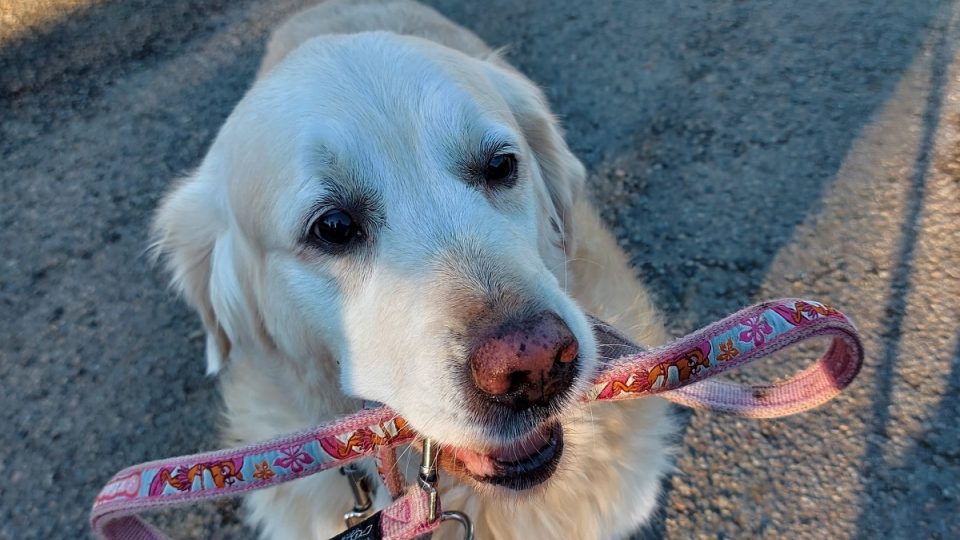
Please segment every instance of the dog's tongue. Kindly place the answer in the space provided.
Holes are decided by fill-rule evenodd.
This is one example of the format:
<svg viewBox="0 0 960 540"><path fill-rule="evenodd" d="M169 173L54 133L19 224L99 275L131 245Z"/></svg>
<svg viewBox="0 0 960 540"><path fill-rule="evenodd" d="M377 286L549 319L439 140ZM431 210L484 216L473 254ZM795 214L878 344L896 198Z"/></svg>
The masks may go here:
<svg viewBox="0 0 960 540"><path fill-rule="evenodd" d="M534 455L549 443L549 426L545 426L533 431L524 437L506 445L495 448L484 455L467 449L459 448L455 450L455 456L472 474L478 477L493 476L496 472L496 462L506 462L511 463L525 460Z"/></svg>

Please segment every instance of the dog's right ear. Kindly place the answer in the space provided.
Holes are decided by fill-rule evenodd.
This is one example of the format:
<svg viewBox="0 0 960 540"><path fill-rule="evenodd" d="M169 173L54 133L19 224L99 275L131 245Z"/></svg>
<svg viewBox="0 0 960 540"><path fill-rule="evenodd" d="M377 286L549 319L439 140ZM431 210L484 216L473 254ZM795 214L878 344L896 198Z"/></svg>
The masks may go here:
<svg viewBox="0 0 960 540"><path fill-rule="evenodd" d="M539 88L497 56L490 59L495 68L489 72L491 78L509 107L533 152L543 180L543 185L536 188L546 192L540 196L544 215L548 216L560 235L560 240L568 257L573 251L573 207L585 184L586 174L585 168L572 152L566 143L559 123L550 110L545 96Z"/></svg>
<svg viewBox="0 0 960 540"><path fill-rule="evenodd" d="M157 259L162 259L172 275L172 284L191 306L199 312L207 333L206 346L207 374L215 374L225 365L231 351L231 343L223 323L217 315L211 289L211 280L217 243L228 228L212 182L204 181L200 171L182 180L166 195L155 216L152 228L151 250Z"/></svg>

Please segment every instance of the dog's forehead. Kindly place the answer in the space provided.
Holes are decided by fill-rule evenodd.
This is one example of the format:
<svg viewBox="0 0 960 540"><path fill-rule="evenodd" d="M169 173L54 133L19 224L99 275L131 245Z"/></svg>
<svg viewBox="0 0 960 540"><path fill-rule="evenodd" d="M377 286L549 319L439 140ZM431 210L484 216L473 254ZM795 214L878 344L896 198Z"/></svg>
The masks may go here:
<svg viewBox="0 0 960 540"><path fill-rule="evenodd" d="M324 54L316 69L321 80L307 91L315 91L316 114L303 129L301 157L310 172L314 172L318 154L326 157L320 163L336 162L340 173L350 174L356 182L376 182L384 188L397 187L403 189L421 187L430 175L422 174L434 170L448 170L476 151L482 140L515 140L512 117L503 99L487 80L479 62L429 42L381 33L373 33L336 40L322 48Z"/></svg>
<svg viewBox="0 0 960 540"><path fill-rule="evenodd" d="M384 32L319 38L305 44L255 86L240 110L247 155L257 155L256 163L237 173L250 177L253 170L264 171L240 188L241 195L233 198L238 205L250 206L258 201L279 203L246 210L260 212L300 205L334 183L348 183L352 188L375 187L372 192L388 190L419 191L431 184L430 178L450 177L448 173L466 154L476 151L480 142L491 137L511 140L518 131L506 103L484 74L482 62L425 41ZM285 214L293 227L293 215ZM249 196L251 191L264 196Z"/></svg>
<svg viewBox="0 0 960 540"><path fill-rule="evenodd" d="M413 37L377 32L346 36L334 36L314 40L292 54L274 88L279 94L290 92L303 109L298 117L308 124L303 128L324 127L330 132L326 145L355 143L368 151L372 147L404 146L410 148L436 145L428 137L457 138L472 130L484 129L486 124L512 122L505 102L485 75L482 62L446 48ZM356 148L340 148L345 153Z"/></svg>

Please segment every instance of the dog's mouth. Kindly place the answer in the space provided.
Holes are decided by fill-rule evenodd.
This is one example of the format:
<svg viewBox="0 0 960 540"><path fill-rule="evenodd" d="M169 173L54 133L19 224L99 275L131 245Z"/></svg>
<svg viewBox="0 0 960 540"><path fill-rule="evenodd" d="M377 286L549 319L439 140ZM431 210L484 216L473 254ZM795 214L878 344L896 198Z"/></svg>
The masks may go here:
<svg viewBox="0 0 960 540"><path fill-rule="evenodd" d="M563 436L562 425L557 421L544 424L522 437L508 444L488 450L482 453L462 448L448 448L448 454L455 462L456 467L476 481L518 491L532 488L542 483L551 477L557 469L563 450Z"/></svg>

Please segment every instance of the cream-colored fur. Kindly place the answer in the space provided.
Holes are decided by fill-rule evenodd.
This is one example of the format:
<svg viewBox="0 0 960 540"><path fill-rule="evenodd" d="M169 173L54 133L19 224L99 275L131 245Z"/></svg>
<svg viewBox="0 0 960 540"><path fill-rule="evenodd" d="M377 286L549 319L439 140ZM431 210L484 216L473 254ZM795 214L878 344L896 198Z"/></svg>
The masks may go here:
<svg viewBox="0 0 960 540"><path fill-rule="evenodd" d="M575 384L583 389L603 357L603 345L596 343L583 312L605 319L648 346L665 340L659 317L614 239L581 196L584 169L569 151L540 91L471 33L414 1L327 2L296 15L275 31L255 85L230 116L198 170L176 186L161 205L155 224L156 248L171 268L175 284L201 315L207 331L207 369L221 378L226 414L226 442L234 446L298 430L355 410L360 403L349 395L382 401L400 411L416 430L449 445L483 448L498 442L460 411L461 396L450 375L462 367L464 351L451 332L467 332L485 302L502 311L528 304L557 312L579 340L584 371ZM655 507L661 476L668 470L666 404L654 399L593 405L569 403L560 415L565 443L559 469L547 482L524 495L444 477L441 495L446 509L462 509L474 519L479 539L625 538L645 522ZM341 475L331 471L247 496L248 520L270 539L325 538L343 529L342 517L353 501ZM374 194L381 223L362 253L334 255L304 245L302 230L339 188ZM479 139L506 140L520 157L520 181L511 189L487 194L458 178L456 163L473 152ZM456 526L444 526L439 535L456 537ZM415 452L404 451L404 464L416 459Z"/></svg>

